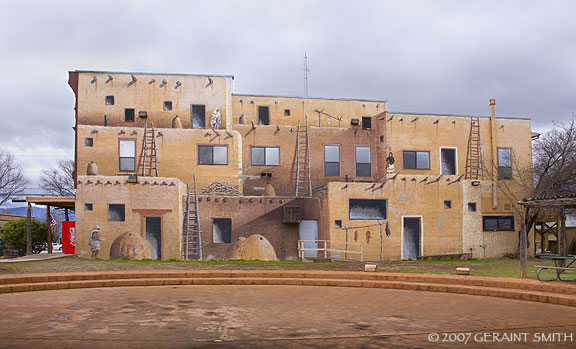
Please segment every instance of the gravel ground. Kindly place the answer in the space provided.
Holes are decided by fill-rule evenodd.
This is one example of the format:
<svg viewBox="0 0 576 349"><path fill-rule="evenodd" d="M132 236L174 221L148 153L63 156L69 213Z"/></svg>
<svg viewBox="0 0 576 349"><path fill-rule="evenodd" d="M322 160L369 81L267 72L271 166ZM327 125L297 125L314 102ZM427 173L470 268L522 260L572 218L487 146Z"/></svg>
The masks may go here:
<svg viewBox="0 0 576 349"><path fill-rule="evenodd" d="M364 264L356 262L309 262L287 261L272 262L256 261L204 261L200 262L184 261L161 261L93 260L74 257L42 261L15 263L0 263L0 274L30 273L71 272L125 270L200 270L204 269L223 270L317 270L342 271L362 271ZM418 273L447 274L455 274L456 267L469 267L472 275L483 276L520 277L519 261L514 259L488 259L486 260L450 260L378 262L378 271L389 272ZM551 264L551 262L542 260L528 260L528 278L535 279L536 275L534 265Z"/></svg>

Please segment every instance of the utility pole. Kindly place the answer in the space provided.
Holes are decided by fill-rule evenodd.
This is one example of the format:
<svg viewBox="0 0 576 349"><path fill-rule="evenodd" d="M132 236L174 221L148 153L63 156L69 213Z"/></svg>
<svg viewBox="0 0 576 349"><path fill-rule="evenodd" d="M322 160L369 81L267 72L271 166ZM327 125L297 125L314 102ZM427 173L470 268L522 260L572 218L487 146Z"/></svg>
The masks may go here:
<svg viewBox="0 0 576 349"><path fill-rule="evenodd" d="M304 97L308 97L308 73L310 70L307 65L307 58L306 51L303 60L304 69L300 69L304 71Z"/></svg>

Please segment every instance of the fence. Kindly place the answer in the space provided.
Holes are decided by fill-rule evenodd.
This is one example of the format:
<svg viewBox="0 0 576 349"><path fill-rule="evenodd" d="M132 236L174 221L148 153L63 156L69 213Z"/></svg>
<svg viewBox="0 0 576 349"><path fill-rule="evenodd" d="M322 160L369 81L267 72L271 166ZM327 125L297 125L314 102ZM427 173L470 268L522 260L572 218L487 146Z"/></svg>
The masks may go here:
<svg viewBox="0 0 576 349"><path fill-rule="evenodd" d="M308 257L329 259L346 260L358 260L363 262L364 260L363 246L359 244L326 240L298 240L298 255L300 259Z"/></svg>

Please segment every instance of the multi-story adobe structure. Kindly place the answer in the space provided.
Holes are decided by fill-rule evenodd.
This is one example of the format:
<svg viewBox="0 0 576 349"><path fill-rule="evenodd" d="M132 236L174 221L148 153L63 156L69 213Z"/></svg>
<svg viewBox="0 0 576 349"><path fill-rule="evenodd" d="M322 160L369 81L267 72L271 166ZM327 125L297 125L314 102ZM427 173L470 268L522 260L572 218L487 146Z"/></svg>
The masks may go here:
<svg viewBox="0 0 576 349"><path fill-rule="evenodd" d="M132 232L147 238L157 259L179 259L186 255L187 215L198 213L202 245L202 259L227 259L231 246L239 237L260 234L268 239L281 259L298 258L298 240L326 240L333 249L363 250L365 260L386 260L448 254L471 254L473 258L497 257L516 252L520 218L498 184L503 181L510 190L521 191L514 180L513 162L523 168L531 168L532 136L529 119L495 117L493 99L491 117L388 112L385 101L252 95L232 93L233 76L82 71L70 71L69 84L76 95L76 254L89 257L89 233L95 225L100 227L102 239L100 257L107 258L112 243L121 233ZM196 181L198 208L187 209L187 183L192 193ZM144 146L148 155L154 147L157 156L141 160Z"/></svg>

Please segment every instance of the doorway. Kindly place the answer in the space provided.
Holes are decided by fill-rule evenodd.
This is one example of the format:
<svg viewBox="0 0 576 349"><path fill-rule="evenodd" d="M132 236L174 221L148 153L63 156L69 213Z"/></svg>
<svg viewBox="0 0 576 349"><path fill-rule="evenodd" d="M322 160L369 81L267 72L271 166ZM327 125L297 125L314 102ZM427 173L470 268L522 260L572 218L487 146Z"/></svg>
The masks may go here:
<svg viewBox="0 0 576 349"><path fill-rule="evenodd" d="M150 246L152 251L152 259L158 259L158 260L162 259L162 255L161 250L162 252L161 225L161 217L146 217L146 239Z"/></svg>
<svg viewBox="0 0 576 349"><path fill-rule="evenodd" d="M206 109L205 105L192 105L191 108L191 127L195 129L202 129L206 128Z"/></svg>
<svg viewBox="0 0 576 349"><path fill-rule="evenodd" d="M299 225L299 240L309 240L302 244L304 248L318 248L318 220L302 220ZM318 257L318 250L313 250L311 251L303 251L303 257Z"/></svg>
<svg viewBox="0 0 576 349"><path fill-rule="evenodd" d="M402 237L402 259L416 259L421 256L422 248L422 217L402 217L403 222Z"/></svg>

